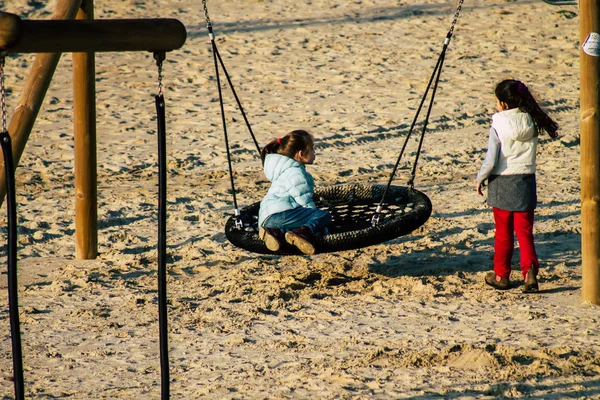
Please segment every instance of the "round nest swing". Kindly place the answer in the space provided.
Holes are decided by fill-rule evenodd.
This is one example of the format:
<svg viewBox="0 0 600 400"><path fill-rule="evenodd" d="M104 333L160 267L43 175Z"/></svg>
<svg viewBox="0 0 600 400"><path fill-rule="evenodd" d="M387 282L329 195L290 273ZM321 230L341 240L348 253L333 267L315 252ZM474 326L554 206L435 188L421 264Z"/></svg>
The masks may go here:
<svg viewBox="0 0 600 400"><path fill-rule="evenodd" d="M427 196L413 188L417 164L426 129L449 43L454 31L464 0L459 1L450 29L443 43L443 47L430 79L387 185L368 185L354 184L315 189L313 200L318 208L329 211L332 215L333 223L328 229L328 234L314 238L315 254L355 249L382 243L412 232L427 221L432 211L432 205ZM203 0L207 26L211 40L223 127L228 160L234 208L237 215L232 216L226 221L225 231L226 237L233 245L255 253L288 255L295 254L302 254L297 248L285 245L277 252L270 251L259 237L258 219L259 201L238 211L229 144L226 126L219 72L220 65L236 100L237 104L259 153L261 151L216 45L206 5L206 0ZM430 89L432 89L428 108L422 130L409 183L410 187L390 186ZM370 221L377 216L375 225Z"/></svg>
<svg viewBox="0 0 600 400"><path fill-rule="evenodd" d="M353 184L335 186L315 189L314 200L317 207L331 213L333 221L328 234L315 238L316 254L356 249L384 242L412 232L427 221L432 211L432 206L428 197L418 190L397 186L390 186L379 215L379 221L375 226L370 222L385 191L386 185L369 185ZM302 254L294 246L284 245L279 252L270 251L258 236L258 213L260 201L240 210L240 216L245 229L237 229L234 215L227 220L225 228L226 237L234 245L252 252L263 254Z"/></svg>

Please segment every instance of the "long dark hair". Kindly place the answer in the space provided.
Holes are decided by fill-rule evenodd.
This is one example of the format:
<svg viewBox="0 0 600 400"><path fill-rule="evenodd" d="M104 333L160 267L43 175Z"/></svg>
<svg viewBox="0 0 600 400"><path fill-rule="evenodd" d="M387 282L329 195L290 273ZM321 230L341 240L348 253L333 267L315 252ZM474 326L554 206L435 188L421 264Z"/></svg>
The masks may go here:
<svg viewBox="0 0 600 400"><path fill-rule="evenodd" d="M525 84L517 80L508 79L501 82L496 86L495 95L499 101L507 104L509 109L518 108L522 111L530 114L533 119L538 132L542 130L546 131L553 139L558 136L557 131L559 127L557 123L553 120L542 110L533 96Z"/></svg>
<svg viewBox="0 0 600 400"><path fill-rule="evenodd" d="M314 139L309 133L303 130L294 130L282 137L271 141L261 150L261 158L263 165L267 154L280 154L293 159L298 151L307 151L314 146Z"/></svg>

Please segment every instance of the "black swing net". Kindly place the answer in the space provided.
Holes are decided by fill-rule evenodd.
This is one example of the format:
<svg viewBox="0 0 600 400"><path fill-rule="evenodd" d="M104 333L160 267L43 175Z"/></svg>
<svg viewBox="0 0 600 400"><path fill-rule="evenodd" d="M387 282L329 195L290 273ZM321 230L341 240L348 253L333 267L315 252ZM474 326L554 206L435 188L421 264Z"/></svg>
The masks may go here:
<svg viewBox="0 0 600 400"><path fill-rule="evenodd" d="M314 201L317 207L331 213L333 221L326 235L318 236L314 239L315 253L324 253L355 249L375 245L408 234L424 224L431 215L432 205L428 197L414 188L417 165L446 54L447 49L453 34L464 0L459 0L454 17L436 64L388 181L386 185L375 184L371 185L355 184L316 188L314 194ZM284 246L277 252L270 251L259 237L258 216L260 202L238 209L229 142L223 102L219 64L225 76L259 154L260 148L248 120L216 45L212 24L208 14L206 0L202 0L212 49L226 149L234 208L234 215L227 220L225 227L226 238L234 245L252 252L264 254L302 254L292 246ZM425 102L429 95L429 101L421 132L409 182L406 187L391 185Z"/></svg>
<svg viewBox="0 0 600 400"><path fill-rule="evenodd" d="M414 189L397 186L390 186L380 212L376 213L379 202L383 201L386 185L356 185L340 185L316 189L314 195L314 200L317 207L331 213L333 222L328 228L329 234L316 237L314 242L316 253L322 253L354 249L374 245L410 233L426 222L431 213L432 205L426 195ZM240 229L236 227L236 217L229 218L225 227L226 236L232 244L253 252L265 254L302 254L290 245L277 252L270 251L258 236L258 212L260 203L256 203L240 210L240 218L244 228ZM371 222L377 215L380 219L378 223Z"/></svg>

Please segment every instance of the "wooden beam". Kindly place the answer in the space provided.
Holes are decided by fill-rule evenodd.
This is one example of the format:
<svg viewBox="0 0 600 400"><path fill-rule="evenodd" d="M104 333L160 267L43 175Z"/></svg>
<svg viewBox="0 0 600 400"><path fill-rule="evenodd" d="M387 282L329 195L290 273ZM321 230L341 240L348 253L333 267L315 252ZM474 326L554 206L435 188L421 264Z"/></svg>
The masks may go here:
<svg viewBox="0 0 600 400"><path fill-rule="evenodd" d="M0 27L0 39L0 43L13 43L3 49L13 53L86 52L151 51L149 52L168 52L182 47L185 42L187 34L185 27L181 22L175 19L135 19L101 20L20 20L20 29ZM7 20L11 26L15 26L14 17L4 17L0 22Z"/></svg>
<svg viewBox="0 0 600 400"><path fill-rule="evenodd" d="M13 14L0 12L0 49L3 49L11 47L19 41L21 33L21 19L17 16Z"/></svg>
<svg viewBox="0 0 600 400"><path fill-rule="evenodd" d="M23 153L30 134L61 55L60 53L37 54L18 103L9 124L8 131L11 136L14 164L16 168ZM81 0L58 0L52 19L72 19L76 16L81 4ZM0 174L0 205L6 196L6 179L4 174ZM1 171L4 167L4 160L0 153Z"/></svg>
<svg viewBox="0 0 600 400"><path fill-rule="evenodd" d="M582 233L582 300L596 304L600 304L600 134L600 114L599 60L600 52L598 48L599 40L590 36L594 33L598 35L600 26L600 11L596 0L580 0L579 8L580 26L579 31L580 41L583 45L580 50L580 128L581 174L581 195L582 207L581 211Z"/></svg>
<svg viewBox="0 0 600 400"><path fill-rule="evenodd" d="M90 52L86 53L73 53L74 124L74 148L75 197L76 259L96 259L98 252L97 215L97 162L96 139L96 111L95 88L95 53ZM77 19L82 20L93 19L93 0L83 0L81 8L77 15Z"/></svg>

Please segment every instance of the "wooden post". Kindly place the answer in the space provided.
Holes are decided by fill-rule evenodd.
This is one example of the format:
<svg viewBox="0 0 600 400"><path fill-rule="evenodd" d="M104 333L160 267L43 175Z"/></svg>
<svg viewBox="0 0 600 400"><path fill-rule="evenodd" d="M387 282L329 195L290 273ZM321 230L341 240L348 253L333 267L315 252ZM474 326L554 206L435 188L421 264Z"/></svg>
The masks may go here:
<svg viewBox="0 0 600 400"><path fill-rule="evenodd" d="M0 12L0 44L4 43L8 52L21 53L87 52L138 51L161 52L168 52L182 47L186 40L187 33L184 25L179 20L166 18L146 19L50 20L23 20L17 16Z"/></svg>
<svg viewBox="0 0 600 400"><path fill-rule="evenodd" d="M589 34L599 33L600 10L596 0L580 0L579 6L580 22L579 36L581 44L588 43L580 48L580 140L581 154L582 246L582 300L596 304L600 304L600 155L600 116L599 57L598 40Z"/></svg>
<svg viewBox="0 0 600 400"><path fill-rule="evenodd" d="M13 14L5 13L0 12L0 49L5 49L10 47L16 44L20 40L21 34L21 26L22 28L21 20L19 17Z"/></svg>
<svg viewBox="0 0 600 400"><path fill-rule="evenodd" d="M76 215L75 219L76 233L76 259L96 259L98 251L97 246L98 241L97 228L97 164L96 141L96 112L95 89L95 55L92 51L87 53L73 53L74 126L74 145L75 201ZM83 0L81 7L77 15L78 20L93 19L93 0Z"/></svg>
<svg viewBox="0 0 600 400"><path fill-rule="evenodd" d="M24 89L14 113L10 121L8 129L12 142L12 148L15 168L17 167L23 152L48 88L61 55L60 53L46 53L37 55L25 84ZM81 4L81 0L59 0L57 4L55 12L52 17L54 19L71 19L76 16ZM6 194L6 179L4 174L0 174L0 204L3 202ZM0 155L1 166L0 170L3 170L4 158Z"/></svg>

